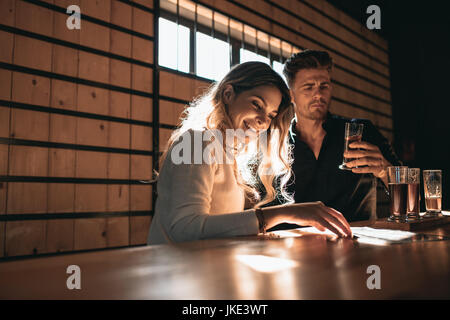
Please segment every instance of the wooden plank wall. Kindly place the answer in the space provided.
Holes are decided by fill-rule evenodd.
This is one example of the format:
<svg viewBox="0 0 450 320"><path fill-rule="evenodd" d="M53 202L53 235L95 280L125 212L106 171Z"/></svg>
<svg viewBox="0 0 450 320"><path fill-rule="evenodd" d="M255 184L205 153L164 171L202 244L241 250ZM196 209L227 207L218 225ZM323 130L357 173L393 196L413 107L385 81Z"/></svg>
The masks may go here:
<svg viewBox="0 0 450 320"><path fill-rule="evenodd" d="M158 0L49 0L2 0L0 12L0 185L0 257L14 256L127 246L145 243L153 206L152 186L139 181L151 179L153 168L157 168L157 160L186 103L205 89L210 83L199 78L157 67L154 14L158 9ZM333 75L334 87L332 111L343 116L368 118L374 122L385 136L392 140L392 117L387 42L323 0L251 0L198 0L197 3L299 47L329 50L336 64ZM72 4L80 5L82 13L81 30L67 30L65 9Z"/></svg>
<svg viewBox="0 0 450 320"><path fill-rule="evenodd" d="M0 11L0 40L1 44L0 67L0 214L0 255L5 257L126 246L145 243L151 217L152 203L152 186L138 181L151 179L153 155L152 125L153 107L153 0L141 0L132 2L113 0L56 0L42 1L2 0ZM69 30L66 26L66 8L73 3L81 7L81 30Z"/></svg>

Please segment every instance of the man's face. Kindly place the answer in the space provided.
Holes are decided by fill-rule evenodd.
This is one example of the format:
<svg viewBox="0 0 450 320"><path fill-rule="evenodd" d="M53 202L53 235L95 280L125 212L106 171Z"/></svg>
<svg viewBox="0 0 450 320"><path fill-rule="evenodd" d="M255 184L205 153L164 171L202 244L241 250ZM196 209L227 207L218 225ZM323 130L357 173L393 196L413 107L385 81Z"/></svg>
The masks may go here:
<svg viewBox="0 0 450 320"><path fill-rule="evenodd" d="M321 120L325 119L328 111L331 99L331 92L332 90L330 76L329 72L325 69L301 69L296 75L291 88L291 94L296 106L295 110L296 110L297 117L301 117L313 120Z"/></svg>

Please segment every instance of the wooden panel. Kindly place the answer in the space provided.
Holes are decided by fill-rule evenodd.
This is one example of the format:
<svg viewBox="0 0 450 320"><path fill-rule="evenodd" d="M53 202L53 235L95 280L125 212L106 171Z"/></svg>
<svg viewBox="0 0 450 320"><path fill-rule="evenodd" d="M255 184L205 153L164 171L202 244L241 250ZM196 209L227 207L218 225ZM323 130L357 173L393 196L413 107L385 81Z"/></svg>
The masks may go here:
<svg viewBox="0 0 450 320"><path fill-rule="evenodd" d="M121 2L117 0L112 0L111 3L111 23L115 24L128 29L131 29L132 17L132 11L131 6L128 5Z"/></svg>
<svg viewBox="0 0 450 320"><path fill-rule="evenodd" d="M0 17L0 21L4 24L10 26L14 26L15 24L15 17L16 9L15 4L16 0L3 0L1 3Z"/></svg>
<svg viewBox="0 0 450 320"><path fill-rule="evenodd" d="M180 104L175 103L163 100L160 100L160 108L159 112L160 118L160 123L172 125L179 125L180 123L180 118L182 114L185 109L186 105Z"/></svg>
<svg viewBox="0 0 450 320"><path fill-rule="evenodd" d="M10 134L11 138L38 140L44 141L48 140L49 134L49 114L44 112L40 112L28 110L16 109L11 109L11 132Z"/></svg>
<svg viewBox="0 0 450 320"><path fill-rule="evenodd" d="M140 96L132 95L132 99L131 118L137 120L141 121L152 122L153 108L153 103L152 99L145 97Z"/></svg>
<svg viewBox="0 0 450 320"><path fill-rule="evenodd" d="M109 115L109 94L108 90L100 88L82 85L78 85L77 93L77 99L78 111L105 115Z"/></svg>
<svg viewBox="0 0 450 320"><path fill-rule="evenodd" d="M0 175L6 175L8 171L8 152L9 146L5 144L0 144Z"/></svg>
<svg viewBox="0 0 450 320"><path fill-rule="evenodd" d="M71 30L67 28L67 24L66 23L68 18L67 14L57 12L53 12L54 18L53 36L58 39L78 44L80 43L80 34L84 27L84 22L82 18L81 25L81 30L75 29ZM55 4L65 9L72 4L80 6L80 4L80 0L55 0ZM83 9L80 7L81 10L83 15Z"/></svg>
<svg viewBox="0 0 450 320"><path fill-rule="evenodd" d="M39 147L31 147L27 146L12 145L10 146L9 161L9 175L24 176L47 176L48 170L48 149Z"/></svg>
<svg viewBox="0 0 450 320"><path fill-rule="evenodd" d="M43 183L35 183L13 182L8 182L7 209L7 214L27 213L47 213L47 184Z"/></svg>
<svg viewBox="0 0 450 320"><path fill-rule="evenodd" d="M94 178L107 179L107 167L108 154L103 152L96 152L76 150L76 177L81 178Z"/></svg>
<svg viewBox="0 0 450 320"><path fill-rule="evenodd" d="M150 93L152 92L152 88L153 84L152 79L153 73L153 69L145 67L138 65L132 65L132 89Z"/></svg>
<svg viewBox="0 0 450 320"><path fill-rule="evenodd" d="M176 98L188 101L191 101L195 94L195 83L192 79L178 75L168 72L160 71L160 95Z"/></svg>
<svg viewBox="0 0 450 320"><path fill-rule="evenodd" d="M131 132L132 137L131 142L131 149L142 150L151 151L153 148L152 133L152 129L151 127L147 127L135 125L131 125Z"/></svg>
<svg viewBox="0 0 450 320"><path fill-rule="evenodd" d="M63 213L65 212L69 213L74 212L75 185L66 183L48 183L48 213Z"/></svg>
<svg viewBox="0 0 450 320"><path fill-rule="evenodd" d="M47 222L44 220L30 220L28 221L14 221L6 222L5 256L32 255L46 252L45 248L46 244L46 226Z"/></svg>
<svg viewBox="0 0 450 320"><path fill-rule="evenodd" d="M53 51L52 64L53 68L51 71L59 74L69 75L68 76L76 77L78 73L78 50L62 46L57 45L53 45ZM52 80L52 84L55 81L60 81L58 80Z"/></svg>
<svg viewBox="0 0 450 320"><path fill-rule="evenodd" d="M129 179L130 175L130 155L126 154L107 153L108 158L107 173L107 177L110 179Z"/></svg>
<svg viewBox="0 0 450 320"><path fill-rule="evenodd" d="M151 156L135 155L131 155L131 174L130 178L134 180L148 180L152 179L152 162L153 160Z"/></svg>
<svg viewBox="0 0 450 320"><path fill-rule="evenodd" d="M123 92L110 91L110 115L115 117L124 118L129 118L130 116L130 104L131 96L130 94L122 93Z"/></svg>
<svg viewBox="0 0 450 320"><path fill-rule="evenodd" d="M4 257L5 251L4 252L5 244L5 231L6 223L2 221L0 221L0 257Z"/></svg>
<svg viewBox="0 0 450 320"><path fill-rule="evenodd" d="M53 79L51 81L51 107L55 108L73 110L77 110L77 84L70 82Z"/></svg>
<svg viewBox="0 0 450 320"><path fill-rule="evenodd" d="M153 63L153 42L134 36L132 38L132 58L149 63Z"/></svg>
<svg viewBox="0 0 450 320"><path fill-rule="evenodd" d="M143 210L152 210L152 201L151 203L152 195L152 187L149 185L130 185L130 210L134 211Z"/></svg>
<svg viewBox="0 0 450 320"><path fill-rule="evenodd" d="M131 128L129 124L114 122L109 122L108 146L110 147L117 148L123 148L127 149L130 148L130 132Z"/></svg>
<svg viewBox="0 0 450 320"><path fill-rule="evenodd" d="M133 0L132 2L136 3L151 9L153 8L153 0Z"/></svg>
<svg viewBox="0 0 450 320"><path fill-rule="evenodd" d="M106 121L93 119L81 118L77 118L77 144L85 145L100 146L108 146L108 122Z"/></svg>
<svg viewBox="0 0 450 320"><path fill-rule="evenodd" d="M95 18L108 22L110 21L111 11L111 1L109 0L96 1L88 0L81 0L82 13Z"/></svg>
<svg viewBox="0 0 450 320"><path fill-rule="evenodd" d="M107 218L106 223L106 237L107 247L114 247L125 246L129 245L129 217L115 217L113 218Z"/></svg>
<svg viewBox="0 0 450 320"><path fill-rule="evenodd" d="M358 90L374 95L382 99L389 101L391 100L391 96L390 91L386 89L374 84L361 79L338 68L334 68L332 72L332 79L338 81Z"/></svg>
<svg viewBox="0 0 450 320"><path fill-rule="evenodd" d="M14 35L8 32L2 31L0 31L0 43L2 43L2 48L0 51L0 61L3 62L12 63L13 47Z"/></svg>
<svg viewBox="0 0 450 320"><path fill-rule="evenodd" d="M160 128L159 131L160 140L159 141L159 147L160 151L166 151L168 146L168 142L173 130Z"/></svg>
<svg viewBox="0 0 450 320"><path fill-rule="evenodd" d="M8 137L9 135L10 115L10 108L0 106L0 137Z"/></svg>
<svg viewBox="0 0 450 320"><path fill-rule="evenodd" d="M6 174L8 170L8 145L0 145L0 175L6 175ZM6 210L6 202L7 182L0 182L0 215L5 214ZM2 246L0 246L0 251L2 250ZM1 228L0 231L1 233Z"/></svg>
<svg viewBox="0 0 450 320"><path fill-rule="evenodd" d="M47 220L46 237L46 252L63 252L72 251L74 246L74 219L51 219Z"/></svg>
<svg viewBox="0 0 450 320"><path fill-rule="evenodd" d="M12 72L4 69L0 69L0 99L9 100L10 100L11 96L12 73Z"/></svg>
<svg viewBox="0 0 450 320"><path fill-rule="evenodd" d="M108 205L107 210L115 212L120 211L129 211L130 201L129 195L130 191L130 185L118 185L114 184L107 186Z"/></svg>
<svg viewBox="0 0 450 320"><path fill-rule="evenodd" d="M22 1L16 1L16 26L17 28L41 34L48 36L52 36L53 26L53 11L47 9L40 6L35 5Z"/></svg>
<svg viewBox="0 0 450 320"><path fill-rule="evenodd" d="M50 132L49 141L63 143L76 144L76 128L77 120L74 116L70 116L55 114L50 114Z"/></svg>
<svg viewBox="0 0 450 320"><path fill-rule="evenodd" d="M106 248L106 218L93 218L91 219L75 219L74 224L74 250L83 250L101 248Z"/></svg>
<svg viewBox="0 0 450 320"><path fill-rule="evenodd" d="M386 103L367 96L354 91L336 84L333 84L333 96L344 100L370 109L376 111L384 113L389 115L392 114L392 107Z"/></svg>
<svg viewBox="0 0 450 320"><path fill-rule="evenodd" d="M131 57L131 35L125 33L120 31L115 30L111 30L111 34L110 47L111 53L117 54L120 55L127 57Z"/></svg>
<svg viewBox="0 0 450 320"><path fill-rule="evenodd" d="M95 24L85 20L82 20L82 26L80 30L80 44L89 47L104 51L109 51L110 45L110 29L101 25Z"/></svg>
<svg viewBox="0 0 450 320"><path fill-rule="evenodd" d="M153 15L150 13L142 10L138 8L133 7L132 10L133 19L132 20L132 30L142 33L149 36L153 36Z"/></svg>
<svg viewBox="0 0 450 320"><path fill-rule="evenodd" d="M209 82L198 80L194 80L194 89L193 93L194 97L199 95L203 95L211 86L211 82Z"/></svg>
<svg viewBox="0 0 450 320"><path fill-rule="evenodd" d="M16 35L15 39L14 54L13 63L19 65L31 68L49 71L51 70L52 48L52 44L47 42L26 37L18 35Z"/></svg>
<svg viewBox="0 0 450 320"><path fill-rule="evenodd" d="M380 116L361 109L356 108L353 106L342 103L337 101L333 101L330 106L330 112L339 115L350 118L362 118L369 119L376 125L382 126L388 128L392 128L392 119L384 116Z"/></svg>
<svg viewBox="0 0 450 320"><path fill-rule="evenodd" d="M87 52L79 51L79 77L86 79L103 83L109 83L109 58Z"/></svg>
<svg viewBox="0 0 450 320"><path fill-rule="evenodd" d="M16 72L13 72L12 100L18 102L22 102L31 104L35 104L43 106L48 106L50 98L50 80L49 78L33 75Z"/></svg>
<svg viewBox="0 0 450 320"><path fill-rule="evenodd" d="M131 64L129 63L114 59L111 59L110 64L110 84L117 86L126 87L130 88L131 82Z"/></svg>
<svg viewBox="0 0 450 320"><path fill-rule="evenodd" d="M133 245L146 244L152 216L133 216L135 217L130 217L130 245Z"/></svg>
<svg viewBox="0 0 450 320"><path fill-rule="evenodd" d="M107 193L107 185L93 184L75 184L75 212L101 212L106 211Z"/></svg>

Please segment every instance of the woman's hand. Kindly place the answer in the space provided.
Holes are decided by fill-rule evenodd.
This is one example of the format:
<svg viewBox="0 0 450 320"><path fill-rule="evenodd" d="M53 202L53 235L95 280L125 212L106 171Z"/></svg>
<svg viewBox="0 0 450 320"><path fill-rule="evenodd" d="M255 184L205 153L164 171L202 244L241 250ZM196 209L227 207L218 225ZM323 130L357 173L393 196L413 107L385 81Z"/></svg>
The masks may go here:
<svg viewBox="0 0 450 320"><path fill-rule="evenodd" d="M341 237L352 237L352 232L348 223L342 214L338 211L332 208L325 206L321 201L316 202L300 203L263 208L263 214L267 224L267 228L270 228L280 223L292 223L303 226L312 226L321 231L329 230Z"/></svg>

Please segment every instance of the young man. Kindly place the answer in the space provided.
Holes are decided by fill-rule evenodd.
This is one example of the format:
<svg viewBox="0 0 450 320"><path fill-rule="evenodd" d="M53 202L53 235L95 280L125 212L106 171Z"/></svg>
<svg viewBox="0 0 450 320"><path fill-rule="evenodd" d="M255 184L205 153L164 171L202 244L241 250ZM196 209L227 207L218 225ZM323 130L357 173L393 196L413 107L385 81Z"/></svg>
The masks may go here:
<svg viewBox="0 0 450 320"><path fill-rule="evenodd" d="M300 202L322 201L325 205L340 211L348 221L356 221L376 218L376 187L378 178L387 188L387 167L393 165L402 165L388 142L369 120L359 119L347 119L329 113L332 91L331 77L332 60L327 52L311 50L306 50L291 56L287 61L284 68L284 74L290 88L293 103L295 107L296 119L293 123L291 140L294 145L294 162L293 166L294 178L290 191L294 193L295 201ZM357 159L346 164L353 170L342 170L337 167L342 163L343 157L345 122L356 121L364 124L362 141L353 143L349 146L354 149L344 155L349 158Z"/></svg>

